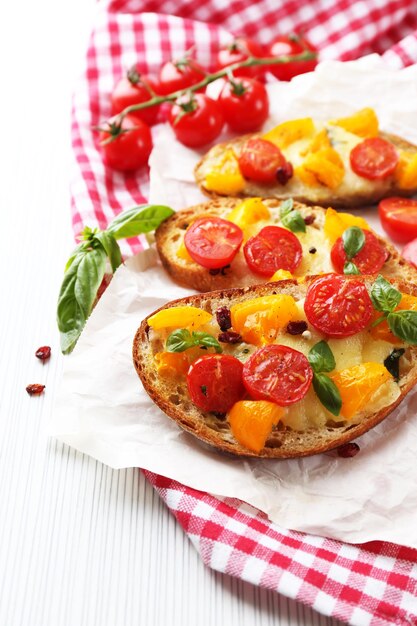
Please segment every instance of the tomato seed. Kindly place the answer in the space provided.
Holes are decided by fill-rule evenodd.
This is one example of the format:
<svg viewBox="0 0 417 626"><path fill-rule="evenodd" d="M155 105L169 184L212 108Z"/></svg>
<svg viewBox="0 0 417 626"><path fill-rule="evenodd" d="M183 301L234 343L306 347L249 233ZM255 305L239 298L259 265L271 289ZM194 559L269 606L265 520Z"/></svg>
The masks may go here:
<svg viewBox="0 0 417 626"><path fill-rule="evenodd" d="M34 395L41 395L45 389L45 385L37 384L29 384L26 388L27 393L31 396Z"/></svg>
<svg viewBox="0 0 417 626"><path fill-rule="evenodd" d="M42 361L45 361L49 359L51 355L51 348L48 346L43 346L39 348L35 351L35 356Z"/></svg>

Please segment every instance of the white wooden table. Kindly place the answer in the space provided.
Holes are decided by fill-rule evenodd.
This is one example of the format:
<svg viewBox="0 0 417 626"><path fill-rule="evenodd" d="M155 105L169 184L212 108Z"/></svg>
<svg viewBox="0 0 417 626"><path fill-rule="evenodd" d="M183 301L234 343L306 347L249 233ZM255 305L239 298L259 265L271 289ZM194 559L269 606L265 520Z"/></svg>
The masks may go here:
<svg viewBox="0 0 417 626"><path fill-rule="evenodd" d="M47 437L44 427L53 416L53 403L63 367L55 321L55 304L65 262L72 248L68 186L69 128L70 93L84 53L96 7L93 0L73 0L67 3L42 0L36 3L25 0L0 9L0 32L2 88L0 102L2 129L0 136L1 277L2 281L0 371L0 625L5 626L186 626L202 625L255 626L334 625L338 624L276 594L210 571L204 566L183 531L138 470L115 471ZM52 358L45 366L33 356L37 347L47 344L52 346ZM43 397L28 397L25 385L36 382L47 385Z"/></svg>

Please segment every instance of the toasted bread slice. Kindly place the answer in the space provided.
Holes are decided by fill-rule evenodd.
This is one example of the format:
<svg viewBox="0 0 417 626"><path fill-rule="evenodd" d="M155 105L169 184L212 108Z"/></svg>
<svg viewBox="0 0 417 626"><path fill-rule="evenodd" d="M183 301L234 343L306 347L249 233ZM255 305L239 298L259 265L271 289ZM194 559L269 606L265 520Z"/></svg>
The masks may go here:
<svg viewBox="0 0 417 626"><path fill-rule="evenodd" d="M193 261L179 256L178 251L182 247L186 230L190 223L198 217L212 215L227 219L228 214L241 203L242 199L218 197L209 202L179 211L160 225L155 234L157 248L164 267L174 280L181 284L200 291L207 291L237 287L244 287L266 281L251 271L246 262L241 248L229 267L219 272L211 272ZM306 228L306 234L295 233L300 239L303 249L303 261L294 273L295 277L325 272L334 271L329 257L332 244L324 234L326 210L318 206L309 206L295 202L294 207L308 221L314 220ZM389 256L380 273L389 278L397 278L412 282L417 282L417 271L406 261L401 256L395 248L381 237L377 236L381 244L387 249ZM259 223L259 229L268 224L281 224L279 215L282 201L274 198L262 200L272 215L270 221Z"/></svg>
<svg viewBox="0 0 417 626"><path fill-rule="evenodd" d="M142 323L135 336L133 344L133 357L134 365L145 389L154 402L183 429L219 450L241 456L272 458L289 458L307 456L330 450L355 439L385 419L417 382L417 346L403 345L405 351L400 360L400 372L398 384L391 380L383 395L375 393L370 403L351 420L333 416L319 404L313 390L309 390L303 405L296 403L272 430L262 450L255 453L239 443L233 435L228 418L199 410L192 402L188 394L185 373L181 376L161 376L156 365L155 355L164 350L164 341L168 335L150 328L147 317ZM318 277L309 277L302 285L293 280L288 280L232 290L228 289L192 296L171 302L160 310L182 305L199 307L214 316L210 328L213 334L217 332L215 312L219 307L227 307L262 296L277 294L291 295L297 302L301 312L308 285ZM362 359L379 361L381 364L393 348L388 341L374 340L366 329L354 338L329 340L336 353L336 369L342 369L347 364L360 363ZM295 347L306 354L313 344L323 338L310 324L308 333L295 338L283 332L275 342ZM255 347L246 343L237 345L222 344L225 354L230 354L244 361ZM391 280L392 284L403 293L417 296L417 287L397 280ZM376 277L361 277L369 289ZM358 277L345 277L350 281Z"/></svg>
<svg viewBox="0 0 417 626"><path fill-rule="evenodd" d="M330 186L320 179L320 173L308 185L300 176L298 168L303 165L311 138L298 141L280 150L295 169L293 177L284 184L277 183L265 184L246 179L243 187L234 193L224 193L219 189L214 190L209 188L207 177L219 164L230 149L238 159L247 140L252 137L261 137L261 134L247 135L216 145L200 160L195 169L195 178L203 193L211 197L218 195L232 195L238 197L273 197L283 199L290 198L307 204L347 208L372 204L386 197L396 195L411 196L417 193L417 175L413 176L416 184L408 182L405 186L399 183L399 177L395 172L383 179L370 180L354 173L350 164L350 150L364 139L335 126L326 125L331 143L343 162L344 174L341 182ZM380 132L379 136L393 144L401 158L417 153L417 147L405 139L392 134Z"/></svg>

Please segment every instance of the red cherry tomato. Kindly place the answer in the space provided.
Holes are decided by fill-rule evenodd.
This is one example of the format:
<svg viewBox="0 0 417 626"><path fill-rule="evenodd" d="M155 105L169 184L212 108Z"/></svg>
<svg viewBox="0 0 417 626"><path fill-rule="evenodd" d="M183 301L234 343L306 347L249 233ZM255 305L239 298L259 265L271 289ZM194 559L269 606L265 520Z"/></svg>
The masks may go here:
<svg viewBox="0 0 417 626"><path fill-rule="evenodd" d="M243 371L243 381L247 390L251 396L257 400L265 400L274 402L281 406L288 406L302 399L307 393L313 379L313 372L305 355L298 351L286 346L273 344L263 347L255 351L244 364Z"/></svg>
<svg viewBox="0 0 417 626"><path fill-rule="evenodd" d="M382 226L388 235L395 241L401 243L406 243L417 237L417 200L400 197L391 197L383 200L379 203L379 215Z"/></svg>
<svg viewBox="0 0 417 626"><path fill-rule="evenodd" d="M349 279L343 276L333 274L329 274L314 281L308 288L304 308L308 321L318 330L329 337L339 338L353 335L363 330L371 319L373 309L371 299L363 282L359 280Z"/></svg>
<svg viewBox="0 0 417 626"><path fill-rule="evenodd" d="M355 146L350 153L350 164L353 171L360 176L370 180L377 180L386 178L393 173L398 162L398 154L393 144L380 137L372 137L364 140Z"/></svg>
<svg viewBox="0 0 417 626"><path fill-rule="evenodd" d="M159 91L163 96L181 90L186 89L202 81L206 75L204 68L193 59L189 58L184 58L179 60L173 60L166 63L161 67L159 74Z"/></svg>
<svg viewBox="0 0 417 626"><path fill-rule="evenodd" d="M256 80L248 78L245 78L231 82L229 80L224 86L219 96L219 100L226 122L233 131L240 132L252 132L257 130L263 125L267 118L269 113L269 101L267 91L263 84Z"/></svg>
<svg viewBox="0 0 417 626"><path fill-rule="evenodd" d="M194 261L200 265L208 269L218 269L226 266L230 264L236 255L241 245L243 238L243 233L240 227L229 221L215 217L205 217L195 220L186 232L184 239L185 246L188 252Z"/></svg>
<svg viewBox="0 0 417 626"><path fill-rule="evenodd" d="M156 92L157 94L158 88L157 82L148 76L141 75L134 65L116 85L113 91L111 99L111 106L112 116L120 113L127 107L145 102L151 99L152 95L149 90ZM150 126L156 123L159 111L159 107L154 106L129 113L130 117L141 120Z"/></svg>
<svg viewBox="0 0 417 626"><path fill-rule="evenodd" d="M244 145L242 152L238 158L239 165L243 176L248 179L263 183L277 183L277 171L285 166L287 162L280 150L272 143L266 140L254 137L248 140Z"/></svg>
<svg viewBox="0 0 417 626"><path fill-rule="evenodd" d="M243 364L233 356L220 354L210 354L197 359L189 368L187 376L187 386L192 401L200 410L213 412L226 413L238 401L245 395L245 389L242 378Z"/></svg>
<svg viewBox="0 0 417 626"><path fill-rule="evenodd" d="M417 239L414 239L414 240L410 242L403 248L402 255L407 261L415 267L417 268Z"/></svg>
<svg viewBox="0 0 417 626"><path fill-rule="evenodd" d="M210 98L204 94L197 93L193 95L192 99L187 98L178 100L173 106L170 112L169 118L169 122L178 140L183 144L189 147L197 148L213 141L220 133L224 124L224 118L219 103Z"/></svg>
<svg viewBox="0 0 417 626"><path fill-rule="evenodd" d="M356 256L354 256L351 260L356 266L361 274L370 274L377 273L382 267L389 256L387 251L384 246L380 243L375 235L369 231L364 230L365 239L365 243L363 247ZM339 237L334 244L331 250L331 261L336 271L342 275L344 272L344 266L347 261L347 257L344 248L343 237Z"/></svg>
<svg viewBox="0 0 417 626"><path fill-rule="evenodd" d="M306 51L317 52L317 49L303 36L295 34L277 36L268 47L268 56L278 58L285 56L291 56L298 55ZM317 64L317 58L312 60L291 62L284 64L279 64L268 66L268 70L278 78L283 81L288 81L297 75L308 72L313 71Z"/></svg>
<svg viewBox="0 0 417 626"><path fill-rule="evenodd" d="M246 243L244 247L244 255L247 263L252 272L261 276L267 277L271 277L277 270L282 269L292 272L297 268L301 261L302 257L302 247L297 237L290 231L277 226L266 226L255 236L251 237Z"/></svg>
<svg viewBox="0 0 417 626"><path fill-rule="evenodd" d="M238 37L230 44L221 48L217 56L217 66L218 70L222 69L231 65L245 61L249 56L260 57L264 55L263 47L252 39ZM259 78L263 76L265 72L265 68L261 66L252 66L245 68L241 68L233 71L234 76L239 77L244 77Z"/></svg>
<svg viewBox="0 0 417 626"><path fill-rule="evenodd" d="M103 154L103 159L106 165L116 170L127 171L135 170L144 165L146 165L153 146L150 128L141 120L132 118L128 115L124 117L121 128L118 122L117 116L109 120L106 127L101 130L99 139Z"/></svg>

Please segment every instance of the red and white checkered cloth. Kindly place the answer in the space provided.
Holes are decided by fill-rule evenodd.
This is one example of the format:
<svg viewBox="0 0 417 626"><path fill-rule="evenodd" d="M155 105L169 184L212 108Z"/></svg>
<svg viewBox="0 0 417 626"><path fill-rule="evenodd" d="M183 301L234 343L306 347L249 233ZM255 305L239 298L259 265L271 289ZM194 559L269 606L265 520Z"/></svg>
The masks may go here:
<svg viewBox="0 0 417 626"><path fill-rule="evenodd" d="M417 62L417 8L414 0L334 0L311 0L307 4L294 0L199 0L115 0L100 5L87 53L85 70L74 94L72 121L72 146L75 159L71 185L72 216L75 235L86 225L104 227L121 210L146 201L149 179L147 171L131 174L113 172L103 166L96 133L91 130L110 116L110 91L126 69L137 62L144 73L156 73L162 62L181 55L193 46L200 62L207 66L212 66L219 44L230 41L231 33L252 36L265 44L277 34L295 30L305 32L320 51L320 59L350 60L372 52L380 53L391 67L402 67ZM417 551L383 542L353 545L283 529L269 522L264 514L237 500L220 499L184 486L169 479L146 472L147 476L190 537L206 564L213 568L296 599L327 615L336 617L355 626L417 625ZM123 252L133 254L141 249L141 241L132 238L127 243Z"/></svg>

